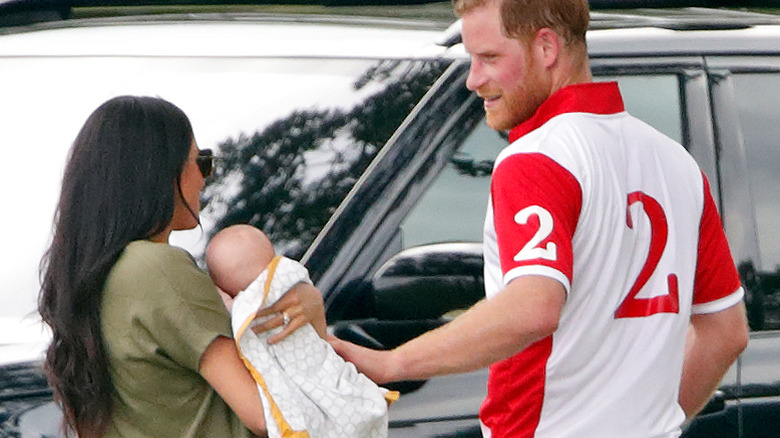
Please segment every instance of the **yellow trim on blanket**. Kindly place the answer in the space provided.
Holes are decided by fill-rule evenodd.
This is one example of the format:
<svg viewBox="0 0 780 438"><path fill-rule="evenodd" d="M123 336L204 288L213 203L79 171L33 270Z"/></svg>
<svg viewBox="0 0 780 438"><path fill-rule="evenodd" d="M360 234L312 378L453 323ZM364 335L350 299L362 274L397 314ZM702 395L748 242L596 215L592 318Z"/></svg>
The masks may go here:
<svg viewBox="0 0 780 438"><path fill-rule="evenodd" d="M238 348L239 354L246 367L256 382L263 390L270 404L271 414L280 430L282 438L310 438L309 434L305 431L294 431L286 420L278 406L273 399L262 376L242 353L240 348ZM268 276L264 288L264 294L261 306L265 304L274 274L281 257L277 255L268 266ZM256 311L248 317L243 323L235 340L237 346L239 346L239 342L245 331L253 321L256 315Z"/></svg>
<svg viewBox="0 0 780 438"><path fill-rule="evenodd" d="M271 261L267 267L268 272L268 276L266 282L264 286L264 293L262 301L260 306L264 305L268 295L270 289L271 281L275 273L278 264L281 259L281 256L277 256ZM236 342L238 346L238 341L250 324L253 322L257 312L250 315L244 322L239 330L238 334L236 336Z"/></svg>
<svg viewBox="0 0 780 438"><path fill-rule="evenodd" d="M309 434L305 431L295 431L284 418L278 406L274 401L267 387L263 378L260 374L243 355L239 350L241 358L245 365L249 370L253 378L263 390L270 404L271 413L280 430L282 438L310 438Z"/></svg>
<svg viewBox="0 0 780 438"><path fill-rule="evenodd" d="M383 395L388 405L388 406L397 401L400 397L400 392L398 391L388 391L383 394Z"/></svg>
<svg viewBox="0 0 780 438"><path fill-rule="evenodd" d="M281 256L275 256L272 260L267 267L268 273L264 287L264 292L263 299L261 305L264 305L267 299L268 293L269 293L273 278L278 265L282 258Z"/></svg>

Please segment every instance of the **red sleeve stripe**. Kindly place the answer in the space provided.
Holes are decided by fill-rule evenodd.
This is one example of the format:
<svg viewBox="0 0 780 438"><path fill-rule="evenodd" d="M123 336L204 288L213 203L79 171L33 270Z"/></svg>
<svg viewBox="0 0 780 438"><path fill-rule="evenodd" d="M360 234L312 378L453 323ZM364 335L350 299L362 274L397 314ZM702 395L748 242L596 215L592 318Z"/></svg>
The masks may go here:
<svg viewBox="0 0 780 438"><path fill-rule="evenodd" d="M582 192L578 181L569 171L551 158L541 153L518 153L505 158L494 171L491 187L493 207L493 217L499 251L501 270L505 275L521 266L543 266L560 271L570 282L573 272L572 239L577 226L582 204ZM530 212L525 221L518 222L517 217L523 212Z"/></svg>
<svg viewBox="0 0 780 438"><path fill-rule="evenodd" d="M714 306L701 307L701 305L717 302L722 299L730 296L740 289L741 283L728 244L719 215L710 191L710 187L706 177L703 173L704 206L700 225L698 251L694 289L693 304L697 310Z"/></svg>

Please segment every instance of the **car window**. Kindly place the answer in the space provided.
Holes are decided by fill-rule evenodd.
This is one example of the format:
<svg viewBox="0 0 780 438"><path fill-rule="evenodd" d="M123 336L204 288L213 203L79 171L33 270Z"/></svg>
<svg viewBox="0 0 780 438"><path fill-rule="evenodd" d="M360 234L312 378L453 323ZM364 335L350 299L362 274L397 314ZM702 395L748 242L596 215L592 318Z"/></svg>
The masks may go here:
<svg viewBox="0 0 780 438"><path fill-rule="evenodd" d="M0 322L34 312L39 287L37 267L48 242L62 171L69 147L88 115L103 101L120 94L157 95L181 107L191 119L199 147L214 149L219 159L217 169L204 192L205 202L201 228L172 235L172 242L198 255L215 228L239 222L254 224L268 233L281 254L300 256L371 160L446 66L438 61L341 58L238 58L113 56L25 57L0 57L0 69L3 73L0 141L8 164L0 174L6 208L0 216L5 250L0 255Z"/></svg>
<svg viewBox="0 0 780 438"><path fill-rule="evenodd" d="M332 60L328 63L351 65L350 73L337 79L346 82L347 90L335 90L328 84L319 85L323 93L341 105L323 100L282 114L271 123L253 132L241 132L218 143L221 159L213 180L205 191L207 206L204 217L211 221L209 234L234 223L248 223L264 230L279 252L296 259L300 258L377 153L444 69L444 64L436 61L378 61ZM320 68L313 64L301 71L306 75ZM335 72L324 72L328 79Z"/></svg>
<svg viewBox="0 0 780 438"><path fill-rule="evenodd" d="M682 110L680 93L679 76L672 74L649 74L647 75L637 75L610 77L596 77L596 81L617 81L624 99L626 111L649 124L661 132L678 142L683 144L683 135Z"/></svg>
<svg viewBox="0 0 780 438"><path fill-rule="evenodd" d="M756 274L754 289L747 305L759 307L750 309L751 325L754 329L780 329L780 228L776 225L780 219L780 197L778 193L780 182L780 109L777 103L780 99L780 74L745 73L733 75L735 94L745 148L749 182L755 208L757 238L759 249L759 257L754 266Z"/></svg>
<svg viewBox="0 0 780 438"><path fill-rule="evenodd" d="M484 219L489 191L490 176L495 158L507 143L506 139L488 127L483 120L450 157L449 162L444 168L402 223L401 228L404 249L432 243L462 241L481 242ZM682 117L679 81L677 76L671 74L597 77L596 81L617 81L623 95L626 110L677 141L682 142Z"/></svg>
<svg viewBox="0 0 780 438"><path fill-rule="evenodd" d="M508 143L499 133L488 127L483 119L465 140L461 146L451 157L435 181L425 193L414 208L401 224L403 249L427 244L454 241L471 241L478 242L482 240L482 229L487 203L490 181L494 160L498 154Z"/></svg>

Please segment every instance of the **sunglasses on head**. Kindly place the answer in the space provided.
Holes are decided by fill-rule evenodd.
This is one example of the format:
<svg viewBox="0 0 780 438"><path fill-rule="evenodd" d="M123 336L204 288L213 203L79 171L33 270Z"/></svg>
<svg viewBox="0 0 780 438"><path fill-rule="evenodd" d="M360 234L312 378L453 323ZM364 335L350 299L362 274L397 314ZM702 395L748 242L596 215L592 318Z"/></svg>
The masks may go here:
<svg viewBox="0 0 780 438"><path fill-rule="evenodd" d="M196 162L200 172L205 179L210 176L213 170L214 164L214 158L213 153L211 149L200 149L196 161Z"/></svg>

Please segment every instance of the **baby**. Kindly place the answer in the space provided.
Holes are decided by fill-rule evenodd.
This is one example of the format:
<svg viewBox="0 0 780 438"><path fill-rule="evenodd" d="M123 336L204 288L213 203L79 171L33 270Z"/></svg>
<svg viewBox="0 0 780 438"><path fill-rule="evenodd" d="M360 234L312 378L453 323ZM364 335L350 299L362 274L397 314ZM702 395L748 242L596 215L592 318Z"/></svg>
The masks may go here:
<svg viewBox="0 0 780 438"><path fill-rule="evenodd" d="M249 225L235 225L220 231L209 243L206 253L206 260L211 278L222 291L234 298L231 315L234 337L243 360L257 383L263 407L269 438L284 437L345 438L386 437L388 425L387 405L399 395L379 387L336 354L330 345L308 323L278 343L269 344L266 339L282 330L282 327L255 334L251 327L256 324L262 324L263 320L254 321L258 309L270 306L295 284L302 282L311 283L306 269L299 263L283 257L276 257L270 241L262 231ZM285 323L290 319L285 314Z"/></svg>

